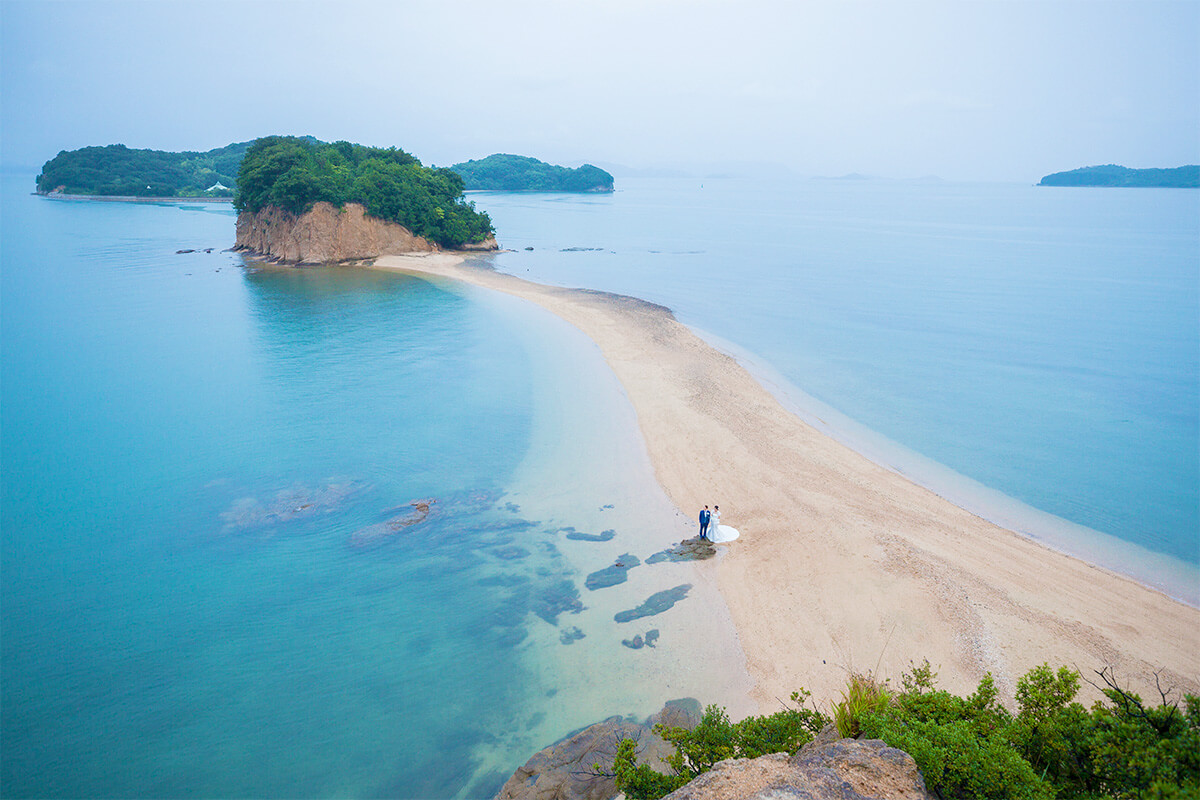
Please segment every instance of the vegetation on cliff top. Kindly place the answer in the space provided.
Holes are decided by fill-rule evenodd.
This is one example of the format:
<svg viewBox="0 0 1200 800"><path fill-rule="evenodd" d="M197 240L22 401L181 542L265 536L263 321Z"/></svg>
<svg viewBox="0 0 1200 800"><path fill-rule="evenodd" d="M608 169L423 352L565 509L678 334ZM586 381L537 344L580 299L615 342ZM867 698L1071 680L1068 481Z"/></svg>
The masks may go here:
<svg viewBox="0 0 1200 800"><path fill-rule="evenodd" d="M494 232L489 216L463 199L464 180L450 169L425 168L417 158L397 148L374 148L342 141L327 143L293 137L271 136L253 141L240 164L234 206L241 212L255 212L272 205L298 215L307 211L317 202L326 201L338 207L350 202L362 204L369 215L402 225L418 235L449 248L483 241Z"/></svg>
<svg viewBox="0 0 1200 800"><path fill-rule="evenodd" d="M36 181L37 191L47 194L59 190L68 194L115 196L172 197L229 197L233 195L239 164L250 143L243 142L204 152L173 152L145 149L131 149L122 144L87 147L71 151L62 151L45 163Z"/></svg>
<svg viewBox="0 0 1200 800"><path fill-rule="evenodd" d="M1103 798L1200 798L1200 697L1188 695L1172 700L1173 691L1160 689L1160 705L1146 705L1138 696L1121 688L1108 668L1097 673L1107 702L1098 701L1089 709L1074 700L1080 685L1080 674L1064 667L1054 672L1047 664L1029 671L1016 685L1016 714L1001 706L992 676L986 674L975 692L964 699L934 687L936 675L927 661L904 675L898 691L868 675L855 675L833 712L840 735L878 739L913 756L929 788L945 799L1036 800ZM663 775L636 761L636 743L622 740L613 766L617 787L632 799L662 797L728 757L753 757L771 752L795 752L827 718L802 706L806 693L792 696L801 707L731 724L721 709L711 705L695 730L656 726L656 732L676 746L676 753L666 761L671 773Z"/></svg>
<svg viewBox="0 0 1200 800"><path fill-rule="evenodd" d="M1047 186L1098 187L1128 187L1195 188L1200 187L1200 165L1190 165L1167 169L1134 169L1112 164L1100 166L1092 166L1048 175L1042 178L1038 185Z"/></svg>
<svg viewBox="0 0 1200 800"><path fill-rule="evenodd" d="M476 190L568 192L610 192L614 190L614 180L612 174L589 164L573 169L546 163L531 157L505 154L494 154L483 159L469 161L453 165L451 169L461 175L467 189Z"/></svg>

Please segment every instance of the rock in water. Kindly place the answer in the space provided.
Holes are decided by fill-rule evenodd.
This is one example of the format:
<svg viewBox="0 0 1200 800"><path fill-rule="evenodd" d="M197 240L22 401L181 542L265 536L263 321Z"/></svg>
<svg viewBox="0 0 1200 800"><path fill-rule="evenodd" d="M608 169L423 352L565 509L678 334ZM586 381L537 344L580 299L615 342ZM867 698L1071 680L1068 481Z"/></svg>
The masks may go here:
<svg viewBox="0 0 1200 800"><path fill-rule="evenodd" d="M635 609L619 612L614 616L614 620L619 623L628 622L637 619L662 613L670 609L678 602L684 599L692 587L691 583L682 585L655 593Z"/></svg>
<svg viewBox="0 0 1200 800"><path fill-rule="evenodd" d="M911 756L878 740L835 739L820 736L792 756L782 753L764 756L756 759L732 759L720 762L712 769L667 796L668 800L773 800L777 798L805 798L809 800L935 800L927 790L920 772Z"/></svg>

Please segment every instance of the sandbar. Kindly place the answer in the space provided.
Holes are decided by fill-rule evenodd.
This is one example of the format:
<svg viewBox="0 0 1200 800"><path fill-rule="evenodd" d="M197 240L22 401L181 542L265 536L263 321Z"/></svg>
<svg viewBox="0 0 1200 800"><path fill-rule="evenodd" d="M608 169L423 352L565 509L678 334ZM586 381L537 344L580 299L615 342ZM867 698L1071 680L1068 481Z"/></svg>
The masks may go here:
<svg viewBox="0 0 1200 800"><path fill-rule="evenodd" d="M808 688L822 705L837 699L850 671L869 672L895 680L912 665L928 659L937 672L940 687L967 694L987 672L1010 702L1018 679L1037 664L1066 665L1095 680L1094 670L1111 667L1123 685L1158 703L1157 687L1200 694L1200 611L1138 582L1054 550L972 514L816 430L788 410L733 358L711 347L661 306L609 293L536 284L447 253L377 258L374 267L463 282L525 298L558 315L595 341L629 397L657 479L670 501L689 516L705 504L720 504L723 522L742 531L718 565L717 582L730 612L755 685L751 695L762 713L773 712L795 689ZM1084 698L1099 696L1085 684Z"/></svg>

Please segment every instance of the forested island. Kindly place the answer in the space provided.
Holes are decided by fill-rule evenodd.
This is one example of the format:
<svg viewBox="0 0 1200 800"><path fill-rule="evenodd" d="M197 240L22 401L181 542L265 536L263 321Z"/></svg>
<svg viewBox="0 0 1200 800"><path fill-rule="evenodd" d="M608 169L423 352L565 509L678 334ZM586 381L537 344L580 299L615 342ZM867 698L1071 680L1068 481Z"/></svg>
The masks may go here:
<svg viewBox="0 0 1200 800"><path fill-rule="evenodd" d="M309 138L270 136L255 140L247 149L237 173L234 207L243 214L254 214L273 207L298 216L310 211L317 202L328 202L337 209L351 203L361 205L368 216L401 225L413 233L443 247L456 248L485 241L494 233L490 217L463 198L464 180L450 168L426 168L414 156L398 148L375 148L343 141L327 143Z"/></svg>
<svg viewBox="0 0 1200 800"><path fill-rule="evenodd" d="M1083 187L1147 187L1170 188L1200 188L1200 165L1190 165L1165 169L1134 169L1111 164L1100 166L1093 166L1047 175L1041 179L1038 186Z"/></svg>
<svg viewBox="0 0 1200 800"><path fill-rule="evenodd" d="M59 192L65 194L134 197L233 197L240 162L251 142L240 142L205 152L172 152L147 149L131 149L122 144L87 147L71 151L62 151L45 163L36 181L37 192L45 194Z"/></svg>
<svg viewBox="0 0 1200 800"><path fill-rule="evenodd" d="M587 163L575 169L549 164L530 157L506 154L494 154L485 158L452 165L451 169L463 177L466 189L475 190L566 192L614 192L614 180L612 174Z"/></svg>

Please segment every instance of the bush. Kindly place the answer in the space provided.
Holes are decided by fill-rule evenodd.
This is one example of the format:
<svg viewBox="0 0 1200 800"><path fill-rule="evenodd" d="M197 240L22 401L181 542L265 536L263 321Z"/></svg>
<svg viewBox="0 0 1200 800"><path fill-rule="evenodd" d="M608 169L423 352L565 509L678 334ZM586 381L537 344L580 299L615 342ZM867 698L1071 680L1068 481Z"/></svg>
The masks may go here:
<svg viewBox="0 0 1200 800"><path fill-rule="evenodd" d="M1019 711L1016 717L999 704L992 676L986 674L975 693L964 699L933 688L934 675L927 662L904 677L904 690L885 708L862 716L862 735L878 738L911 754L925 777L927 786L947 798L1125 798L1200 797L1200 698L1185 696L1186 714L1167 702L1168 691L1157 708L1146 708L1138 697L1121 689L1106 670L1100 672L1110 704L1097 702L1090 712L1074 700L1080 684L1079 674L1064 667L1056 671L1043 664L1019 679L1016 694Z"/></svg>
<svg viewBox="0 0 1200 800"><path fill-rule="evenodd" d="M861 721L866 714L881 712L887 708L892 695L886 686L886 682L880 683L870 674L851 673L847 688L842 694L842 700L834 706L834 722L841 737L857 737L861 732Z"/></svg>
<svg viewBox="0 0 1200 800"><path fill-rule="evenodd" d="M628 738L619 744L613 767L617 788L632 800L652 800L673 791L714 766L717 762L730 758L753 758L776 752L793 752L810 740L829 721L821 712L805 707L810 694L802 690L791 695L795 708L786 708L769 716L748 718L737 723L731 723L724 709L714 705L707 706L698 725L693 729L655 725L654 732L675 745L675 753L665 760L671 772L664 775L636 761L636 743Z"/></svg>
<svg viewBox="0 0 1200 800"><path fill-rule="evenodd" d="M1200 697L1185 694L1182 709L1169 699L1172 691L1160 689L1161 704L1148 708L1137 695L1123 690L1107 668L1098 673L1107 702L1099 701L1089 710L1074 700L1080 684L1080 674L1066 668L1036 667L1019 680L1016 695L1019 712L1015 715L1001 705L992 675L985 675L975 692L963 698L935 688L936 675L927 661L902 676L902 690L896 693L870 675L853 674L834 711L838 724L911 754L930 789L945 799L1044 800L1055 798L1200 799ZM672 772L664 775L636 762L634 741L622 741L614 768L618 787L630 798L657 798L679 787L725 758L751 758L774 752L795 752L829 721L821 713L805 707L807 691L791 696L797 707L732 724L723 710L710 705L695 730L656 727L656 732L675 745L676 751L666 762Z"/></svg>

